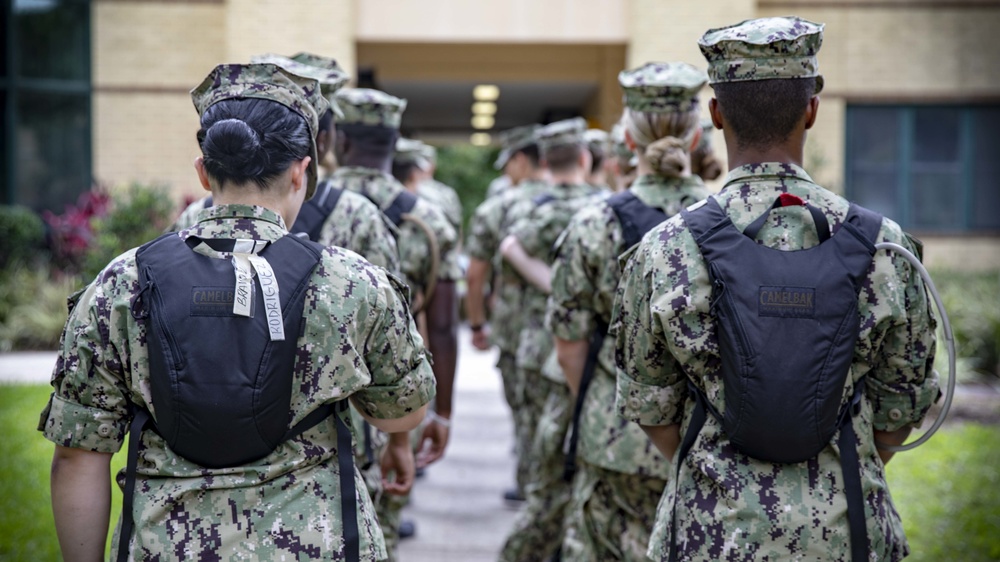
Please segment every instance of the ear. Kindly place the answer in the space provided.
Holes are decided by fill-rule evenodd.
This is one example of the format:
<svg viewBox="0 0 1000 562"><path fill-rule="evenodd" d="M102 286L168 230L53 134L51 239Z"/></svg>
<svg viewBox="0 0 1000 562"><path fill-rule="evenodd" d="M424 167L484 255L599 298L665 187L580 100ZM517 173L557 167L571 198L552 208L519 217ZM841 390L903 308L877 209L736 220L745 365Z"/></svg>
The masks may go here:
<svg viewBox="0 0 1000 562"><path fill-rule="evenodd" d="M291 173L290 181L291 183L291 190L294 191L302 190L306 189L308 182L308 166L311 161L311 156L307 156L297 162L293 162L290 167Z"/></svg>
<svg viewBox="0 0 1000 562"><path fill-rule="evenodd" d="M709 111L713 125L716 129L723 130L724 128L724 122L721 110L718 105L717 99L714 97L709 100Z"/></svg>
<svg viewBox="0 0 1000 562"><path fill-rule="evenodd" d="M212 188L207 171L205 168L203 157L197 157L194 162L194 166L196 170L199 180L203 188L207 191L211 191Z"/></svg>
<svg viewBox="0 0 1000 562"><path fill-rule="evenodd" d="M812 128L817 118L820 99L818 96L812 96L806 109L805 116L805 129L807 130Z"/></svg>
<svg viewBox="0 0 1000 562"><path fill-rule="evenodd" d="M626 128L624 131L625 144L630 151L635 152L636 150L636 144L630 132Z"/></svg>

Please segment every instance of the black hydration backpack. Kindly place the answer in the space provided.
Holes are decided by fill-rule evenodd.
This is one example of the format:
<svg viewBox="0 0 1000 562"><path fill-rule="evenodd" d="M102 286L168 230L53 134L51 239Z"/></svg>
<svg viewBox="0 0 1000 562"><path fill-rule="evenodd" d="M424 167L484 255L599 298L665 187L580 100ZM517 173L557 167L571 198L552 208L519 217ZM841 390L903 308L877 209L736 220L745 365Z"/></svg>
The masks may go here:
<svg viewBox="0 0 1000 562"><path fill-rule="evenodd" d="M335 208L342 194L342 189L332 187L329 181L324 181L318 186L315 195L303 203L295 222L289 230L293 233L305 233L310 241L318 241L325 222Z"/></svg>
<svg viewBox="0 0 1000 562"><path fill-rule="evenodd" d="M825 448L838 430L851 540L852 558L857 562L867 559L868 544L855 435L851 419L859 412L865 380L856 381L848 404L842 404L860 328L858 296L876 250L874 245L882 223L882 216L852 204L838 234L832 237L826 217L812 205L804 204L813 217L820 243L806 250L782 251L759 244L754 240L772 209L781 205L787 194L741 233L712 196L698 206L681 212L707 264L713 286L711 312L716 321L725 403L722 413L712 406L700 389L688 381L697 405L675 460L678 470L709 413L716 418L734 447L750 457L773 463L798 463L813 458ZM676 559L676 548L671 544L671 559Z"/></svg>
<svg viewBox="0 0 1000 562"><path fill-rule="evenodd" d="M132 315L146 327L150 390L156 418L142 408L133 409L118 560L126 560L133 522L132 509L138 448L143 430L148 424L163 438L174 453L207 468L235 467L263 458L283 443L334 415L336 426L345 540L349 560L357 560L358 538L350 428L346 424L346 399L314 411L293 427L288 427L294 365L298 339L304 328L303 307L309 280L321 258L322 246L290 235L273 242L189 237L186 241L170 232L139 248L136 255L140 291L131 302ZM204 243L217 252L245 251L265 260L264 268L255 265L257 281L250 286L254 293L242 294L232 262L198 253L192 248ZM234 301L245 301L250 317L234 314Z"/></svg>

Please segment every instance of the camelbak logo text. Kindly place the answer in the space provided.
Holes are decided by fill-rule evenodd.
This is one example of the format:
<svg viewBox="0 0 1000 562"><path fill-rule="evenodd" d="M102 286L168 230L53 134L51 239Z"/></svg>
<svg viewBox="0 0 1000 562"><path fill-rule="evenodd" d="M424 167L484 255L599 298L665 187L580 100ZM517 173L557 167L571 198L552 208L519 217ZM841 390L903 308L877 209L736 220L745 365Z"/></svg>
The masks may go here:
<svg viewBox="0 0 1000 562"><path fill-rule="evenodd" d="M233 316L232 310L235 296L235 291L233 287L198 286L192 288L190 306L190 316Z"/></svg>
<svg viewBox="0 0 1000 562"><path fill-rule="evenodd" d="M761 286L759 290L758 312L760 316L796 318L813 318L815 310L815 292L814 288Z"/></svg>

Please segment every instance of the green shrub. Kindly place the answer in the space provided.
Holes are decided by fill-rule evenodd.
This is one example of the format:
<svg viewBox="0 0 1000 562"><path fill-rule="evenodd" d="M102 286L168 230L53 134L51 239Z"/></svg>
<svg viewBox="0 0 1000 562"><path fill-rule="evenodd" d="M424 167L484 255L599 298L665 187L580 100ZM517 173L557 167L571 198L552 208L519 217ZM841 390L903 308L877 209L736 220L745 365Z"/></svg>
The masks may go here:
<svg viewBox="0 0 1000 562"><path fill-rule="evenodd" d="M67 319L66 299L83 284L74 276L51 276L47 268L16 267L4 271L0 276L0 352L19 350L49 350L57 348L62 329Z"/></svg>
<svg viewBox="0 0 1000 562"><path fill-rule="evenodd" d="M43 244L45 235L44 224L40 216L30 209L23 206L16 206L0 205L0 268L6 268L31 261L38 253Z"/></svg>
<svg viewBox="0 0 1000 562"><path fill-rule="evenodd" d="M498 152L496 148L474 146L466 144L459 144L439 148L435 178L455 189L461 201L463 210L463 225L466 233L469 219L478 205L484 200L489 183L500 174L493 166Z"/></svg>
<svg viewBox="0 0 1000 562"><path fill-rule="evenodd" d="M95 218L91 223L94 237L84 263L83 274L88 281L94 278L109 262L128 249L139 246L159 236L171 222L175 211L175 204L165 188L133 184L123 193L115 193L112 197L110 209L104 216Z"/></svg>
<svg viewBox="0 0 1000 562"><path fill-rule="evenodd" d="M985 375L1000 376L1000 271L985 272L937 271L932 274L949 317L954 335L958 354L964 367ZM938 354L943 360L945 352L943 336L940 340Z"/></svg>

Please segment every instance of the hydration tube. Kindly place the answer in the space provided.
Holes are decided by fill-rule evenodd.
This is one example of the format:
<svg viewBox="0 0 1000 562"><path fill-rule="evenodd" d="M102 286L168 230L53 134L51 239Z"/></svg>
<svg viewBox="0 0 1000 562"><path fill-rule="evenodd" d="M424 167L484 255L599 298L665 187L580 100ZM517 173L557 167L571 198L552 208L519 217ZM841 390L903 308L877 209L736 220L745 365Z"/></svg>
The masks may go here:
<svg viewBox="0 0 1000 562"><path fill-rule="evenodd" d="M877 250L887 250L896 253L906 259L918 271L935 303L941 319L948 355L948 368L949 372L948 381L944 402L938 415L931 427L919 438L907 444L895 446L875 442L878 449L894 452L908 451L926 442L940 427L944 421L951 407L956 381L956 359L954 339L950 323L939 294L927 270L916 256L904 247L894 243L884 242L874 245Z"/></svg>

